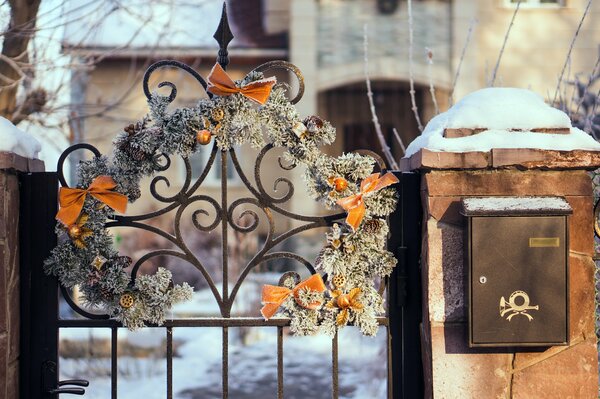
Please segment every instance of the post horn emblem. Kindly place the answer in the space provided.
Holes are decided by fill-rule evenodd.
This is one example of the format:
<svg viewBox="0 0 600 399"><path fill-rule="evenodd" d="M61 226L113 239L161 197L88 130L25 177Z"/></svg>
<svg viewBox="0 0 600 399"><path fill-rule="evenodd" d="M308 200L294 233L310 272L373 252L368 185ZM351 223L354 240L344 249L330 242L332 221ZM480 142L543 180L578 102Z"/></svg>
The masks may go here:
<svg viewBox="0 0 600 399"><path fill-rule="evenodd" d="M529 322L533 320L533 316L528 313L528 311L533 310L539 310L539 305L530 306L530 300L529 296L526 292L522 291L514 291L510 296L507 303L504 296L501 297L499 307L500 316L503 318L506 317L509 322L512 318L517 315L522 315L528 318ZM521 304L516 304L517 298L521 298L522 302Z"/></svg>

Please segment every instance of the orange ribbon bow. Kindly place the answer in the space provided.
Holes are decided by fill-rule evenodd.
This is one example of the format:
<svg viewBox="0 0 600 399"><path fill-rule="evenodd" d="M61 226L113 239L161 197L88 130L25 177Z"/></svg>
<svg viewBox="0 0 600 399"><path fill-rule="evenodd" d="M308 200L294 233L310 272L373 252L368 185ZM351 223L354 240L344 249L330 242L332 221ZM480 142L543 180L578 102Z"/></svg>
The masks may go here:
<svg viewBox="0 0 600 399"><path fill-rule="evenodd" d="M110 176L103 175L95 178L90 185L88 189L79 189L75 188L61 187L59 193L59 199L60 209L55 217L66 226L74 224L77 220L81 212L84 205L85 199L88 193L98 200L115 210L124 213L126 210L128 198L125 195L112 191L117 185Z"/></svg>
<svg viewBox="0 0 600 399"><path fill-rule="evenodd" d="M398 182L398 178L393 173L389 172L382 176L378 173L371 174L361 182L359 193L339 200L336 203L348 212L346 223L356 230L364 217L366 211L363 198L366 195Z"/></svg>
<svg viewBox="0 0 600 399"><path fill-rule="evenodd" d="M247 84L241 87L237 87L234 81L229 77L220 64L216 63L212 69L207 79L208 81L208 91L216 95L223 96L228 96L236 93L240 93L246 97L262 105L265 104L270 94L272 88L276 82L276 78L274 77L258 80Z"/></svg>
<svg viewBox="0 0 600 399"><path fill-rule="evenodd" d="M320 274L314 274L298 284L292 289L286 287L269 285L264 285L262 292L262 302L264 306L261 310L262 316L267 320L273 316L284 301L291 295L293 295L299 304L299 292L303 289L307 289L319 292L324 292L326 287ZM315 309L322 303L316 302L305 307L309 309Z"/></svg>

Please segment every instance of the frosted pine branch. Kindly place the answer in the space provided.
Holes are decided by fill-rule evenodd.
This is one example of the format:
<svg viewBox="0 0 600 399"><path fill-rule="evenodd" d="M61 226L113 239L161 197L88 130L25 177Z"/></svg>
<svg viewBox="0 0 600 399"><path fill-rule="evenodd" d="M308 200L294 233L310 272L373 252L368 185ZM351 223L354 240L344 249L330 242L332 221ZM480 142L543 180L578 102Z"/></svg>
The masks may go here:
<svg viewBox="0 0 600 399"><path fill-rule="evenodd" d="M463 61L464 61L466 51L470 42L470 41L474 27L477 22L477 20L473 18L470 23L465 42L462 49L461 54L454 79L452 84L452 88L449 97L449 106L452 106L454 102L454 93L460 73Z"/></svg>
<svg viewBox="0 0 600 399"><path fill-rule="evenodd" d="M518 12L521 4L521 0L519 0L517 4L506 33L504 39L498 58L491 77L489 86L493 88L497 73L501 60L507 41L515 19Z"/></svg>
<svg viewBox="0 0 600 399"><path fill-rule="evenodd" d="M378 119L373 99L373 95L368 70L368 33L367 26L365 23L364 28L364 71L367 89L367 98L368 96L370 110L377 138L380 144L382 152L384 155L388 164L392 169L396 170L400 169L393 156L382 132L381 126Z"/></svg>
<svg viewBox="0 0 600 399"><path fill-rule="evenodd" d="M557 96L558 96L561 83L568 64L569 64L571 58L571 54L576 40L579 35L582 25L588 13L591 6L592 0L588 0L586 8L579 22L579 24L574 35L572 39L571 44L568 50L567 56L560 75L558 80L554 95L552 102L552 105L556 103Z"/></svg>
<svg viewBox="0 0 600 399"><path fill-rule="evenodd" d="M419 131L423 132L423 126L420 119L418 112L418 108L416 104L415 95L414 83L413 58L413 25L412 4L412 0L407 0L408 12L408 16L409 38L409 71L410 89L410 93L412 108L411 108L415 116L419 130Z"/></svg>

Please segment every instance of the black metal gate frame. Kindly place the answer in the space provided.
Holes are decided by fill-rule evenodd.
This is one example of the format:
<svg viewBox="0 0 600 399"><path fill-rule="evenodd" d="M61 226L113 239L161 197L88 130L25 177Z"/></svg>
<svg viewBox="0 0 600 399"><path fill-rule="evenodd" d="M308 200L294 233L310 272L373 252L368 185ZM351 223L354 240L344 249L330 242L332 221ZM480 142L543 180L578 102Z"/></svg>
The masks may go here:
<svg viewBox="0 0 600 399"><path fill-rule="evenodd" d="M279 197L269 196L264 187L260 175L262 160L273 147L269 144L260 151L254 166L254 186L242 170L234 149L220 152L221 183L220 202L211 197L196 193L212 167L219 149L215 145L203 171L193 185L190 160L183 158L186 172L184 185L175 195L165 196L158 193L156 186L160 182L170 185L167 176L155 176L150 184L151 195L166 206L160 210L142 215L116 216L106 227L131 227L147 230L164 238L181 250L162 249L146 253L134 265L132 271L133 280L144 261L156 256L174 256L191 263L203 274L219 305L221 318L172 319L165 322L167 391L166 398L173 398L173 327L222 327L222 398L228 398L229 356L229 327L272 327L277 329L277 399L284 398L284 376L283 353L284 327L289 326L289 319L267 319L248 317L231 317L231 309L240 286L251 270L262 262L285 258L300 262L311 273L316 273L311 263L296 253L284 251L269 252L278 244L301 232L331 225L346 215L304 216L284 209L280 206L292 198L295 188L289 179L280 176L274 183L274 189L285 183L288 192ZM57 183L68 186L61 170L68 156L76 150L87 150L97 157L101 155L96 148L88 144L77 144L64 152L59 159L58 173L37 173L22 176L21 243L21 291L22 333L21 398L50 398L62 393L82 394L83 389L69 387L86 385L81 381L58 381L58 332L60 328L111 328L111 399L117 399L118 331L122 325L108 316L90 313L76 305L65 287L60 287L62 296L83 319L59 319L58 314L58 284L55 278L44 276L41 265L55 244L54 221L57 205ZM416 398L422 396L422 378L419 330L421 311L420 274L419 268L421 220L418 174L396 173L401 181L396 185L400 195L399 208L390 216L391 230L389 248L396 253L399 263L388 282L388 317L378 317L379 326L387 327L388 335L388 396L395 398ZM204 226L196 219L199 214L210 215L204 208L193 212L192 221L199 231L209 232L221 225L222 279L221 295L210 275L184 242L180 230L180 223L183 211L196 201L210 204L216 213L214 221ZM235 221L234 211L245 204L261 209L268 220L269 228L264 245L247 264L230 292L228 270L228 227L242 233L250 233L259 226L259 214L253 210L244 209ZM243 184L252 196L240 198L229 204L227 170L229 157ZM226 44L231 40L225 12L215 37L220 45L218 61L225 67L228 63ZM163 215L175 209L174 235L143 222ZM272 211L305 224L276 236ZM338 334L332 339L332 398L339 398L338 369ZM192 68L177 62L164 61L160 64L180 67L188 72ZM163 155L164 163L159 172L165 172L171 165L170 157ZM247 227L239 222L246 215L253 221ZM161 86L167 85L175 92L175 85L164 81ZM279 165L284 171L292 168L283 165L280 158Z"/></svg>

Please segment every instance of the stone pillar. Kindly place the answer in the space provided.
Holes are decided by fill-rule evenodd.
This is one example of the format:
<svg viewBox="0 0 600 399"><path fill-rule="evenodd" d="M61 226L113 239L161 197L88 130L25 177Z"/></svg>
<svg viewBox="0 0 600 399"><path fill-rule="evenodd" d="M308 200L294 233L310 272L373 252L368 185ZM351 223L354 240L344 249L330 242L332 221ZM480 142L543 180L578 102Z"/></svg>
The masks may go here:
<svg viewBox="0 0 600 399"><path fill-rule="evenodd" d="M20 325L19 308L20 304L19 293L19 190L18 172L44 171L44 162L37 160L32 160L10 153L0 152L0 398L18 398L19 378L19 339Z"/></svg>
<svg viewBox="0 0 600 399"><path fill-rule="evenodd" d="M496 149L486 153L454 153L432 152L424 149L403 162L404 169L420 170L422 174L422 198L424 214L422 265L423 307L422 341L426 397L445 398L596 398L598 394L598 355L595 331L593 207L592 183L586 170L600 167L600 153L584 151L557 151ZM498 348L468 348L466 273L463 258L464 217L459 213L461 199L469 196L563 196L574 210L569 219L570 240L569 255L570 344L533 351Z"/></svg>

